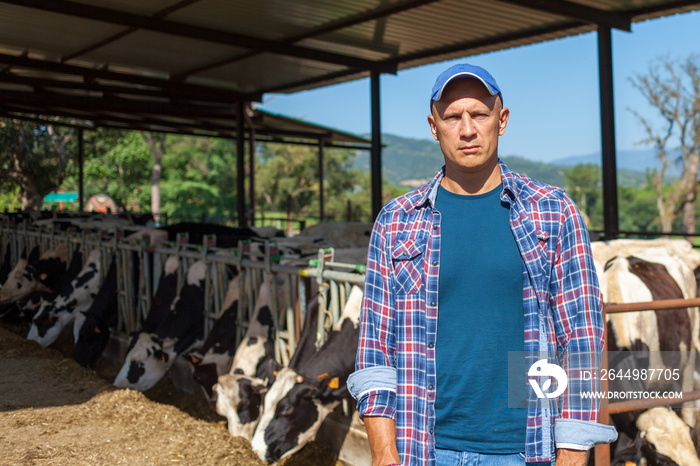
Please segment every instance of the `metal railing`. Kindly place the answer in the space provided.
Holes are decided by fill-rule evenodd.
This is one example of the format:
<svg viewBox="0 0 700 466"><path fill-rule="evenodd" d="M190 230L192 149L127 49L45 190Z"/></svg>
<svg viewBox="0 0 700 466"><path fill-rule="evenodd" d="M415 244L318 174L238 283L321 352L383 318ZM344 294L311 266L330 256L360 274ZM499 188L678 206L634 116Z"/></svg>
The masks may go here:
<svg viewBox="0 0 700 466"><path fill-rule="evenodd" d="M673 405L700 399L700 391L692 391L682 393L682 398L666 399L642 399L609 403L606 398L601 399L601 403L599 411L599 423L610 424L610 415L662 406ZM603 307L603 322L607 322L606 314L633 312L660 311L681 308L690 308L700 306L700 297L690 299L670 299L645 302L625 303L605 303ZM595 466L610 466L610 444L603 444L595 447L594 454ZM602 359L601 371L608 370L607 350L608 346L607 323L606 324L605 355ZM600 391L608 392L608 380L604 378L601 382ZM695 352L697 349L690 348Z"/></svg>
<svg viewBox="0 0 700 466"><path fill-rule="evenodd" d="M188 244L186 234L179 234L174 242L160 241L152 244L147 240L125 238L122 231L118 229L112 233L79 233L73 230L61 231L56 228L35 228L26 224L14 225L4 222L0 226L0 259L9 243L14 265L21 254L27 254L38 245L42 254L62 243L66 244L70 257L79 246L86 253L96 247L102 251L101 280L106 274L112 259L117 263L118 306L119 312L116 333L126 336L139 329L151 306L151 301L159 282L162 268L168 256L176 255L181 263L178 272L178 290L184 281L187 269L196 261L203 260L206 265L204 288L204 338L210 332L215 322L223 313L224 299L232 276L227 268L235 268L241 276L239 283L238 330L235 336L237 346L243 338L250 322L261 285L266 275L271 282L271 301L276 335L275 354L280 364L287 365L298 341L306 312L305 298L309 280L316 280L319 292L319 327L317 331L317 346L321 345L340 315L352 285L362 285L364 281L364 265L334 263L332 248L319 250L319 257L306 266L284 265L275 238L262 243L239 242L237 249L214 248L215 236L205 236L202 245Z"/></svg>

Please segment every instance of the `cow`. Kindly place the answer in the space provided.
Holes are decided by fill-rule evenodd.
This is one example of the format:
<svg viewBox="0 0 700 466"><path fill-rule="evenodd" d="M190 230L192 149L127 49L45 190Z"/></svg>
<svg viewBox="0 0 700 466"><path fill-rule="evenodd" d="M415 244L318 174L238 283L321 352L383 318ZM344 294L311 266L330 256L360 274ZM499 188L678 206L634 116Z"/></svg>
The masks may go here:
<svg viewBox="0 0 700 466"><path fill-rule="evenodd" d="M0 316L7 320L20 320L31 323L36 313L44 303L46 301L50 301L56 298L58 291L48 294L44 292L35 291L18 301L6 305L9 312L4 313L0 310ZM81 272L83 265L83 255L79 247L78 247L72 256L66 273L62 275L58 284L55 290L63 290L70 285L70 282ZM34 248L37 255L38 253L38 248Z"/></svg>
<svg viewBox="0 0 700 466"><path fill-rule="evenodd" d="M0 289L0 305L19 301L27 297L33 292L38 292L50 294L57 288L61 278L66 271L67 261L67 251L65 243L62 243L54 249L48 251L35 261L32 256L38 254L38 248L35 248L28 259L20 259L13 269L9 274L7 279Z"/></svg>
<svg viewBox="0 0 700 466"><path fill-rule="evenodd" d="M44 347L51 345L55 341L66 326L73 322L76 314L89 308L93 301L99 289L100 277L100 261L101 253L99 249L94 249L88 256L87 260L77 277L61 289L54 299L45 301L35 315L28 334L27 339L36 341Z"/></svg>
<svg viewBox="0 0 700 466"><path fill-rule="evenodd" d="M217 319L202 346L189 355L193 366L193 380L200 385L210 405L216 402L216 397L213 388L217 381L219 375L226 374L230 369L236 349L236 337L238 330L238 321L240 286L240 275L237 274L229 283L223 306L222 315Z"/></svg>
<svg viewBox="0 0 700 466"><path fill-rule="evenodd" d="M117 260L113 260L106 276L88 310L77 310L74 322L74 359L84 367L91 367L102 353L108 344L112 328L117 326L118 317Z"/></svg>
<svg viewBox="0 0 700 466"><path fill-rule="evenodd" d="M321 348L301 364L297 370L285 368L280 371L265 397L263 414L253 436L252 443L253 450L265 461L272 463L290 455L301 449L306 443L314 438L326 416L345 398L349 396L346 384L347 377L354 371L354 366L359 334L359 321L362 290L354 285L340 319Z"/></svg>
<svg viewBox="0 0 700 466"><path fill-rule="evenodd" d="M216 411L228 419L228 428L231 435L251 439L259 417L265 391L274 380L277 372L281 367L275 359L274 342L275 332L271 299L271 278L266 275L261 285L256 302L255 309L245 336L235 352L229 373L219 377L214 387L216 394Z"/></svg>
<svg viewBox="0 0 700 466"><path fill-rule="evenodd" d="M621 435L618 446L611 460L611 466L649 465L654 466L700 466L697 448L698 436L694 429L689 426L672 410L666 407L656 407L643 412L636 420L637 433L632 441L626 436Z"/></svg>
<svg viewBox="0 0 700 466"><path fill-rule="evenodd" d="M645 388L693 391L696 354L698 346L698 326L700 322L697 308L677 308L661 311L608 314L608 347L610 351L630 350L648 354L648 362L641 361L650 368L679 368L680 381L653 388L650 381ZM610 303L640 302L665 299L688 299L696 296L695 274L688 264L665 249L657 247L638 252L633 255L613 257L607 261L600 276L604 301ZM638 413L627 413L613 418L618 428L632 438L637 434L632 422ZM683 419L691 426L695 426L695 413L690 403L685 403L682 412ZM655 381L656 385L664 381Z"/></svg>
<svg viewBox="0 0 700 466"><path fill-rule="evenodd" d="M203 330L204 282L207 266L205 262L200 260L190 266L186 275L186 280L165 317L152 333L141 332L127 354L123 365L112 384L119 388L130 388L141 391L145 391L153 387L165 374L178 356L190 348L195 341L202 338Z"/></svg>
<svg viewBox="0 0 700 466"><path fill-rule="evenodd" d="M166 317L170 311L170 308L178 293L178 270L180 266L180 261L179 257L175 255L171 255L166 260L163 266L162 274L156 291L152 299L149 311L140 329L140 333L154 333L158 326ZM133 347L138 334L132 335L132 341L130 347Z"/></svg>
<svg viewBox="0 0 700 466"><path fill-rule="evenodd" d="M217 412L227 418L230 433L235 436L240 436L250 440L262 413L263 402L268 386L274 382L279 365L270 357L260 360L262 364L262 370L256 368L256 376L243 375L243 369L234 370L229 374L221 376L214 387ZM295 368L316 351L316 336L318 316L318 300L315 296L309 303L304 322L302 331L294 353L289 363L289 367ZM237 360L254 359L250 347L241 345ZM315 295L316 285L312 283L310 295Z"/></svg>

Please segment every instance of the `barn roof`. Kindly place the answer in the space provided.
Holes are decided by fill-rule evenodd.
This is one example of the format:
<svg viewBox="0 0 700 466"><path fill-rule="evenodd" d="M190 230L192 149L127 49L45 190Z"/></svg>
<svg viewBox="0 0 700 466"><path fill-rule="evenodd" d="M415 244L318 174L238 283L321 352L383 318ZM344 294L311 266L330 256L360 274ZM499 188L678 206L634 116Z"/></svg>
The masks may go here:
<svg viewBox="0 0 700 466"><path fill-rule="evenodd" d="M440 61L584 33L602 26L628 30L632 22L699 9L699 1L677 0L588 0L566 1L526 0L251 0L0 0L0 116L52 115L76 125L116 127L195 134L235 135L236 101L256 101L266 92L292 92L404 69ZM261 119L283 124L279 117L261 113ZM280 132L306 132L309 128L280 128Z"/></svg>

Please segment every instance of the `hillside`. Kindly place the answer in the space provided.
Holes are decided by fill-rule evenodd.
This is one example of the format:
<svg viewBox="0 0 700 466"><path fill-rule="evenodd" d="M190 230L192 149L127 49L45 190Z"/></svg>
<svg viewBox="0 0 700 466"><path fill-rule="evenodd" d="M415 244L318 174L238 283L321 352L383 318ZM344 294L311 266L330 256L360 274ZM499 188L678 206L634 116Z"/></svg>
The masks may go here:
<svg viewBox="0 0 700 466"><path fill-rule="evenodd" d="M383 133L382 138L385 146L382 153L383 174L392 184L408 187L416 187L430 180L444 163L438 143L432 140L407 138ZM580 163L588 163L600 165L600 154L591 154L583 156L573 156L557 160L552 163L533 161L520 156L506 155L501 158L514 171L525 174L540 181L562 187L564 183L563 172ZM620 151L620 158L618 170L618 181L621 186L635 185L639 186L645 184L647 179L645 169L655 167L656 159L647 151ZM356 160L356 166L369 172L369 156L360 152ZM639 167L634 169L629 167Z"/></svg>

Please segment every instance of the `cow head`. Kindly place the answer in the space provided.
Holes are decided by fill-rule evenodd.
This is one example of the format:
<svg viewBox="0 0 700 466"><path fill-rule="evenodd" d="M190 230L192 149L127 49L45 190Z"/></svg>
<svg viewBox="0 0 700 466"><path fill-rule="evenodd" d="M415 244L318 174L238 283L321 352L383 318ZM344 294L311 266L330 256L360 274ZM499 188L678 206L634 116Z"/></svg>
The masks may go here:
<svg viewBox="0 0 700 466"><path fill-rule="evenodd" d="M0 289L0 304L4 304L18 301L28 296L33 292L51 293L51 291L42 281L39 273L35 267L29 264L26 259L20 259L13 270L9 274L7 279Z"/></svg>
<svg viewBox="0 0 700 466"><path fill-rule="evenodd" d="M269 463L273 463L298 451L314 438L323 421L347 394L347 390L344 379L324 374L315 379L305 378L289 368L284 368L277 374L277 378L265 398L264 412L252 440L252 446L258 456Z"/></svg>
<svg viewBox="0 0 700 466"><path fill-rule="evenodd" d="M214 385L217 383L218 371L215 363L204 363L200 360L195 360L194 356L190 356L193 368L193 380L201 387L205 397L211 406L215 406L217 395L214 389Z"/></svg>
<svg viewBox="0 0 700 466"><path fill-rule="evenodd" d="M226 374L218 378L218 383L214 385L213 389L216 393L216 411L228 419L228 428L231 435L252 439L256 427L262 413L263 399L267 390L267 381L254 377L237 374Z"/></svg>
<svg viewBox="0 0 700 466"><path fill-rule="evenodd" d="M173 341L161 340L153 334L139 333L126 356L124 364L114 380L113 385L119 388L130 388L140 391L145 391L153 387L165 374L174 361L176 355L173 349Z"/></svg>
<svg viewBox="0 0 700 466"><path fill-rule="evenodd" d="M33 319L27 339L37 341L41 346L46 347L52 344L57 340L64 328L73 321L74 314L61 307L57 306L55 301L44 301Z"/></svg>

